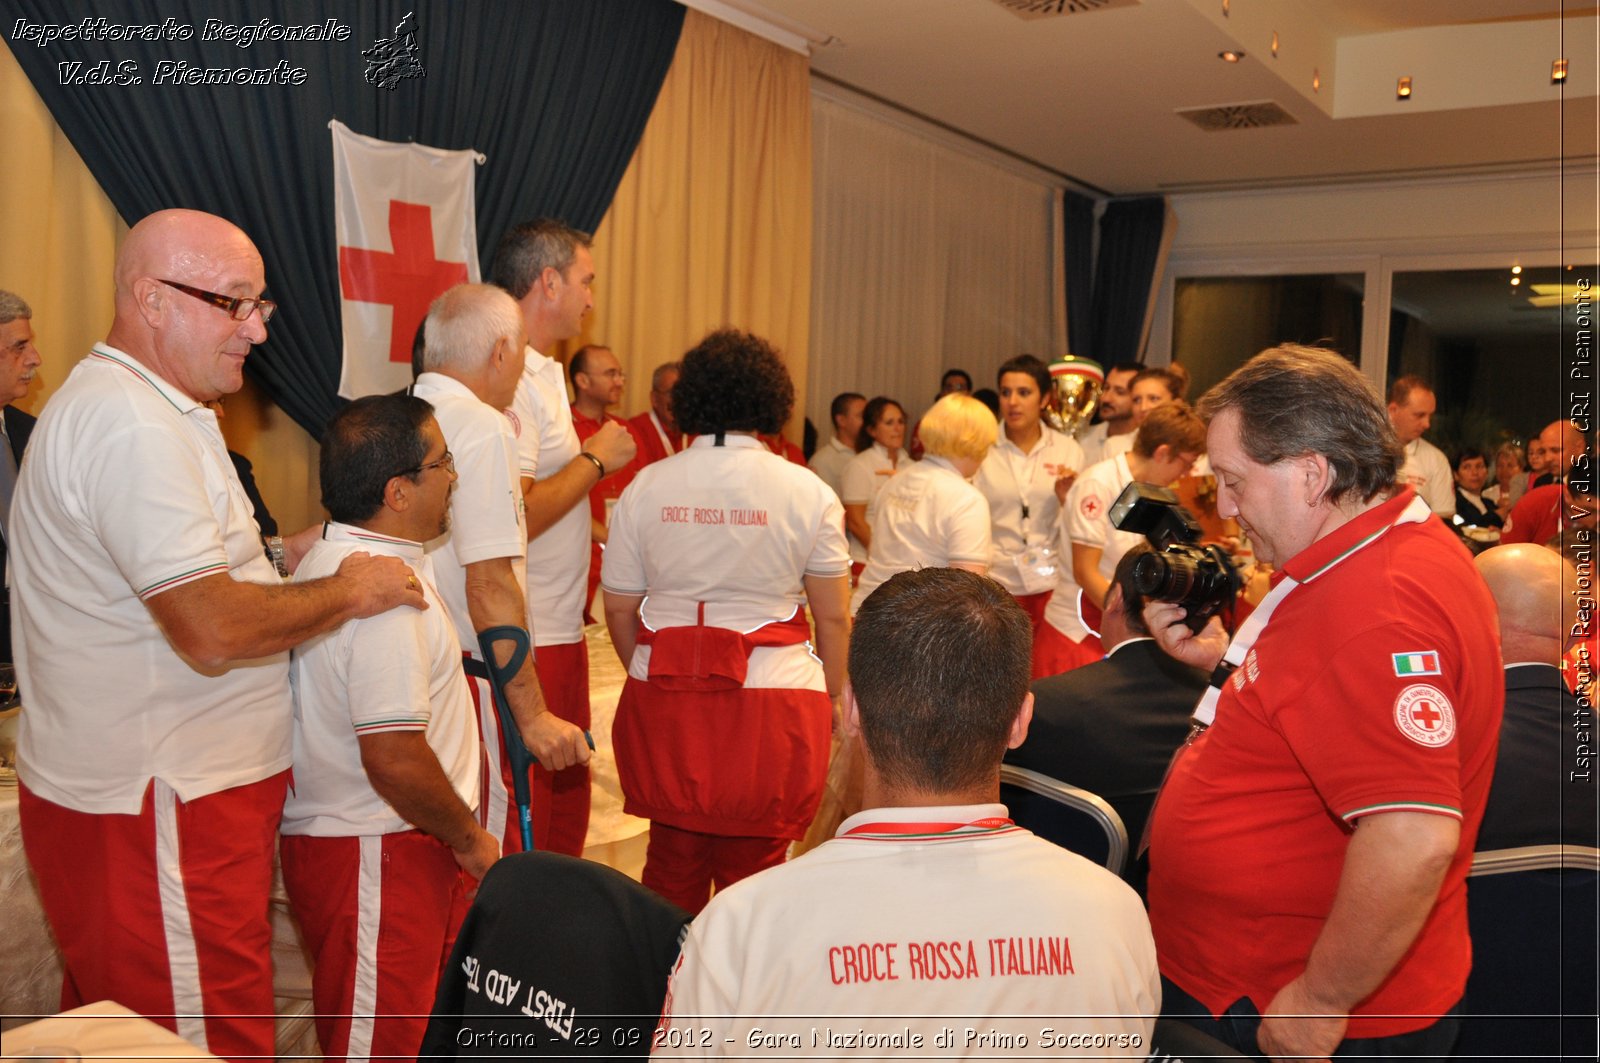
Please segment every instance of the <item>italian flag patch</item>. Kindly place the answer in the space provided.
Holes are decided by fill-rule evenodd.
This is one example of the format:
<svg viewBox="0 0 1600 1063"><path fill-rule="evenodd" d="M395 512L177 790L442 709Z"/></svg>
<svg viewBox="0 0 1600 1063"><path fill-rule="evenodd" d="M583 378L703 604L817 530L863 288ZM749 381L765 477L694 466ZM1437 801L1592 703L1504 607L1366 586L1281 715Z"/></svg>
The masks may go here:
<svg viewBox="0 0 1600 1063"><path fill-rule="evenodd" d="M1436 651L1416 651L1392 654L1394 672L1397 677L1441 675L1438 655Z"/></svg>

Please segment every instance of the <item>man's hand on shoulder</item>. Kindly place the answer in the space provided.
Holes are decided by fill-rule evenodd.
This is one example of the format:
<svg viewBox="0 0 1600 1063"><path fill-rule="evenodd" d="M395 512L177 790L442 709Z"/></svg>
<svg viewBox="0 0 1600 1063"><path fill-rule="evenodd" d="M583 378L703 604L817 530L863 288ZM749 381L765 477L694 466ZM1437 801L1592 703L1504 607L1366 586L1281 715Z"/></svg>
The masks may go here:
<svg viewBox="0 0 1600 1063"><path fill-rule="evenodd" d="M420 586L411 568L399 558L387 556L373 556L363 551L350 554L341 562L335 577L346 580L352 588L354 616L358 618L373 616L403 604L420 610L428 607Z"/></svg>
<svg viewBox="0 0 1600 1063"><path fill-rule="evenodd" d="M1211 672L1223 658L1230 641L1218 618L1213 617L1197 635L1182 621L1187 612L1182 606L1150 599L1146 603L1142 615L1151 634L1166 653L1183 663Z"/></svg>

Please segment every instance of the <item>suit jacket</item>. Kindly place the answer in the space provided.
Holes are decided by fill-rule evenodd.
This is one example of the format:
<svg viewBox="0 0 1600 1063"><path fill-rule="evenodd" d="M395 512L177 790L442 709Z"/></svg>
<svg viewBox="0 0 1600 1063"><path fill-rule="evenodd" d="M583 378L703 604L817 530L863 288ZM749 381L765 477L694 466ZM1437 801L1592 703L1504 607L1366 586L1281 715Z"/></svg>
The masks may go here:
<svg viewBox="0 0 1600 1063"><path fill-rule="evenodd" d="M11 644L11 614L7 562L8 548L3 535L0 535L0 649L4 655L3 660L8 663L13 660ZM5 428L12 453L19 466L36 418L14 406L8 405L2 408Z"/></svg>
<svg viewBox="0 0 1600 1063"><path fill-rule="evenodd" d="M1578 734L1572 727L1579 709L1558 668L1551 665L1531 664L1506 669L1506 700L1495 769L1486 809L1475 848L1479 851L1558 843L1597 846L1595 822L1597 782L1592 756L1580 766ZM1587 778L1572 779L1573 772L1585 773Z"/></svg>
<svg viewBox="0 0 1600 1063"><path fill-rule="evenodd" d="M1136 845L1172 756L1187 735L1191 714L1207 683L1206 675L1169 657L1152 638L1122 644L1109 658L1034 682L1035 709L1027 740L1006 754L1005 761L1040 772L1103 797L1116 809L1126 826L1131 845Z"/></svg>

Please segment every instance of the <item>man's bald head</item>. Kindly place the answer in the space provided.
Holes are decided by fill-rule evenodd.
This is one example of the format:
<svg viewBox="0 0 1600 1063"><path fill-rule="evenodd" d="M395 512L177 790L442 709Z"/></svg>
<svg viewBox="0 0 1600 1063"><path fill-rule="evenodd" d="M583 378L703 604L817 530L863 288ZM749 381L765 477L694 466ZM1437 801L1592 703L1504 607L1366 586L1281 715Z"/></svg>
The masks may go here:
<svg viewBox="0 0 1600 1063"><path fill-rule="evenodd" d="M183 280L185 272L202 271L213 267L218 256L245 254L260 258L254 244L242 230L224 218L189 209L168 209L148 215L133 226L118 252L114 275L118 296L131 291L140 276Z"/></svg>
<svg viewBox="0 0 1600 1063"><path fill-rule="evenodd" d="M252 346L264 341L268 332L258 310L238 321L213 296L235 299L259 299L266 284L260 252L244 232L226 219L194 210L174 209L152 213L133 226L119 251L114 270L116 314L106 342L132 356L192 398L205 402L242 387L244 362ZM183 291L178 285L198 290L199 294Z"/></svg>
<svg viewBox="0 0 1600 1063"><path fill-rule="evenodd" d="M1476 556L1475 564L1497 603L1503 663L1525 662L1557 664L1570 641L1563 617L1577 578L1576 569L1558 553L1536 544L1516 544L1496 547Z"/></svg>
<svg viewBox="0 0 1600 1063"><path fill-rule="evenodd" d="M1572 459L1587 450L1587 440L1583 431L1571 420L1562 419L1552 422L1541 432L1540 439L1549 454L1556 456L1551 469L1558 477L1565 475Z"/></svg>

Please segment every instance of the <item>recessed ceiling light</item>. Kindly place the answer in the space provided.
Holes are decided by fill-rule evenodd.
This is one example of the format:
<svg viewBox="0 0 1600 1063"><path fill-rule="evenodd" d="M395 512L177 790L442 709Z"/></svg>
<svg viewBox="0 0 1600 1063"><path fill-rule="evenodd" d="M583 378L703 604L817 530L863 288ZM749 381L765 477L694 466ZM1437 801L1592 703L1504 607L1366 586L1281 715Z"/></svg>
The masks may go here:
<svg viewBox="0 0 1600 1063"><path fill-rule="evenodd" d="M1403 76L1398 79L1396 92L1397 98L1402 101L1409 100L1412 94L1412 78L1408 76Z"/></svg>
<svg viewBox="0 0 1600 1063"><path fill-rule="evenodd" d="M1229 63L1238 63L1246 56L1246 52L1229 49L1219 52L1218 57Z"/></svg>

